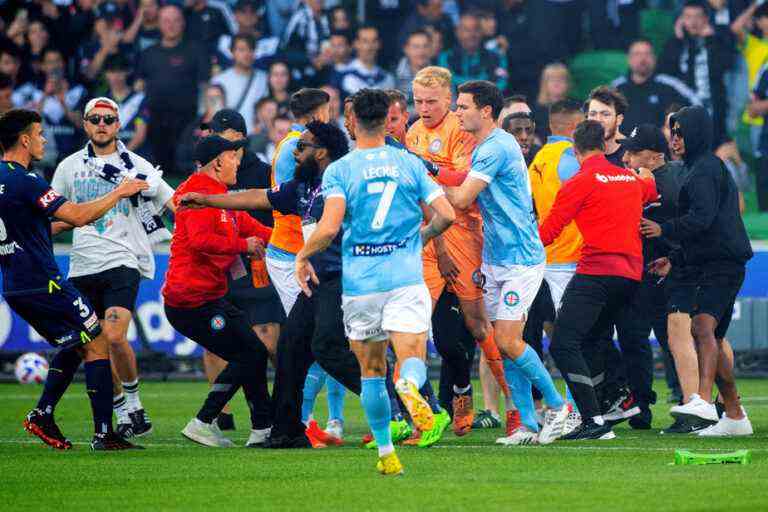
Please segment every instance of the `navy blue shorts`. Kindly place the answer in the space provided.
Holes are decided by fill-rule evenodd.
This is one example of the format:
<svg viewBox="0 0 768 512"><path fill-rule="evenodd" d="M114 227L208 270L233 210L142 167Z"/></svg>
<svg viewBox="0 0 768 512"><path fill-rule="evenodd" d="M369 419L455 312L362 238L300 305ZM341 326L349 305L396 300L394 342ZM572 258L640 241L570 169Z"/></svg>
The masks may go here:
<svg viewBox="0 0 768 512"><path fill-rule="evenodd" d="M45 339L53 346L57 348L70 348L80 346L96 338L101 332L101 327L95 311L87 299L67 280L63 280L58 283L58 288L54 287L50 293L40 293L6 296L5 299L13 311L26 321Z"/></svg>

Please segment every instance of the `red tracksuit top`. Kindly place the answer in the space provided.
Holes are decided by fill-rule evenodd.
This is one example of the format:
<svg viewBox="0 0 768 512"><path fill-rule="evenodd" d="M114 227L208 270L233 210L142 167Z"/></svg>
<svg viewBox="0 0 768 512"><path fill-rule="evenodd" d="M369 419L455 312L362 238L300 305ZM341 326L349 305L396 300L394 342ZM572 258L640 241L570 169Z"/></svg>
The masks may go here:
<svg viewBox="0 0 768 512"><path fill-rule="evenodd" d="M642 179L633 172L613 165L602 154L590 157L583 162L580 170L561 186L549 215L538 229L544 246L551 244L569 222L574 220L584 239L582 254L577 266L576 273L590 275L618 276L640 281L643 269L642 243L639 227L644 204L658 197L654 181Z"/></svg>
<svg viewBox="0 0 768 512"><path fill-rule="evenodd" d="M175 214L175 228L170 246L169 264L162 292L166 305L179 308L196 308L207 302L223 297L228 291L227 272L239 254L247 252L247 238L255 236L267 243L271 234L271 229L261 224L243 211L231 211L213 208L193 209L183 208ZM219 194L228 193L225 185L202 173L195 173L178 187L173 197L174 203L178 206L179 196L189 192L198 192L206 194Z"/></svg>

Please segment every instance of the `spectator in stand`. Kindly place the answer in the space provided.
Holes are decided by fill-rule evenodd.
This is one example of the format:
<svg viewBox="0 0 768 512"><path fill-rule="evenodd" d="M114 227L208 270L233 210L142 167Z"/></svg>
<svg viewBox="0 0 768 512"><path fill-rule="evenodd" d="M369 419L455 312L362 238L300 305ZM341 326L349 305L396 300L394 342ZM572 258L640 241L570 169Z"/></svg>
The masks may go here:
<svg viewBox="0 0 768 512"><path fill-rule="evenodd" d="M184 16L186 29L184 34L186 41L195 41L201 43L210 55L214 54L220 37L225 34L234 34L237 28L234 16L228 4L220 0L185 0Z"/></svg>
<svg viewBox="0 0 768 512"><path fill-rule="evenodd" d="M509 49L509 43L506 37L499 33L497 20L493 12L483 10L478 13L484 49L497 53L500 56L506 56Z"/></svg>
<svg viewBox="0 0 768 512"><path fill-rule="evenodd" d="M254 120L253 124L250 128L250 134L248 137L249 142L248 147L253 153L263 153L269 141L269 130L272 125L272 122L277 115L277 104L275 100L268 97L264 97L258 101L254 107Z"/></svg>
<svg viewBox="0 0 768 512"><path fill-rule="evenodd" d="M272 125L269 132L269 141L263 152L258 154L259 158L266 163L271 165L277 146L291 130L292 122L290 118L284 115L278 115L273 121Z"/></svg>
<svg viewBox="0 0 768 512"><path fill-rule="evenodd" d="M348 32L353 30L353 23L347 10L342 7L334 7L331 11L329 16L330 28L332 32L337 31L343 31Z"/></svg>
<svg viewBox="0 0 768 512"><path fill-rule="evenodd" d="M550 134L549 121L549 107L555 103L563 100L568 97L571 87L571 76L567 67L561 63L557 62L546 65L542 71L539 86L537 101L534 108L535 118L535 122L537 129L537 136L540 141L545 141Z"/></svg>
<svg viewBox="0 0 768 512"><path fill-rule="evenodd" d="M14 46L12 45L0 50L0 73L6 74L12 81L14 85L14 90L12 100L16 107L23 107L28 106L35 100L35 96L39 89L36 85L39 81L23 82L21 71L21 65L22 53ZM39 80L42 88L44 78Z"/></svg>
<svg viewBox="0 0 768 512"><path fill-rule="evenodd" d="M317 60L316 58L317 71L314 82L321 85L330 83L336 73L344 73L351 61L352 49L350 32L344 31L339 31L337 32L332 32L328 41L323 43L323 49Z"/></svg>
<svg viewBox="0 0 768 512"><path fill-rule="evenodd" d="M652 124L661 128L667 107L673 104L683 106L696 105L700 104L696 93L676 77L656 72L656 60L652 43L645 39L638 39L631 44L628 51L628 59L629 71L626 76L618 77L611 85L624 95L629 104L621 129L622 133L629 133L637 126L641 124Z"/></svg>
<svg viewBox="0 0 768 512"><path fill-rule="evenodd" d="M289 111L289 106L290 96L292 88L290 71L288 65L282 61L277 61L270 65L268 79L269 97L277 102L278 108L278 113L286 116Z"/></svg>
<svg viewBox="0 0 768 512"><path fill-rule="evenodd" d="M479 17L474 12L461 15L456 31L456 38L459 44L448 48L441 53L438 59L438 65L449 69L453 75L453 84L459 84L472 80L487 80L493 82L503 93L507 88L508 75L507 68L507 58L487 50L481 46L482 40Z"/></svg>
<svg viewBox="0 0 768 512"><path fill-rule="evenodd" d="M687 0L675 25L675 36L667 42L660 61L660 72L675 76L695 91L701 102L708 110L712 116L714 125L714 139L715 145L719 144L725 136L726 106L726 94L724 76L731 66L733 56L726 42L716 36L707 14L706 6L701 1Z"/></svg>
<svg viewBox="0 0 768 512"><path fill-rule="evenodd" d="M760 69L768 59L768 4L760 2L755 2L738 17L731 25L731 29L737 37L741 53L746 62L748 77L748 90L752 91L755 87ZM750 128L750 138L752 150L756 157L760 157L759 148L760 135L764 121L762 116L753 117L750 113L750 109L746 108L742 119ZM753 94L750 99L755 100ZM754 30L754 34L749 30Z"/></svg>
<svg viewBox="0 0 768 512"><path fill-rule="evenodd" d="M149 110L146 104L146 98L143 92L135 90L128 82L128 78L131 68L127 60L117 55L106 62L105 67L105 76L108 87L108 97L116 102L119 108L120 129L117 137L126 145L127 149L141 156L151 162L152 157L147 139L147 135L150 117Z"/></svg>
<svg viewBox="0 0 768 512"><path fill-rule="evenodd" d="M233 56L234 65L225 71L213 77L211 82L222 86L225 92L225 97L227 98L226 107L238 111L243 117L248 128L252 127L254 108L256 102L268 93L267 75L264 71L253 69L255 42L251 35L239 34L232 39L231 51Z"/></svg>
<svg viewBox="0 0 768 512"><path fill-rule="evenodd" d="M4 114L8 111L14 108L12 97L13 93L13 81L10 76L0 73L0 115Z"/></svg>
<svg viewBox="0 0 768 512"><path fill-rule="evenodd" d="M79 149L82 145L83 135L83 110L88 98L87 90L81 85L69 80L65 73L65 60L60 50L53 48L48 48L43 55L43 69L46 79L43 91L36 94L36 109L41 113L44 124L53 136L58 153L57 162Z"/></svg>
<svg viewBox="0 0 768 512"><path fill-rule="evenodd" d="M200 88L209 78L210 60L206 51L196 43L183 41L184 21L182 10L174 5L167 5L160 10L159 19L162 38L160 43L144 51L139 59L138 76L146 83L144 88L152 121L149 128L149 140L156 162L166 173L173 174L175 170L174 147L184 127L193 121L197 110L197 101Z"/></svg>
<svg viewBox="0 0 768 512"><path fill-rule="evenodd" d="M269 33L273 35L279 36L284 33L290 19L296 8L296 0L266 0L266 12L269 29Z"/></svg>
<svg viewBox="0 0 768 512"><path fill-rule="evenodd" d="M715 155L722 160L735 182L738 190L739 211L743 215L746 208L744 197L744 192L751 189L751 178L749 175L749 168L742 158L737 145L733 139L729 139L718 147L715 151Z"/></svg>
<svg viewBox="0 0 768 512"><path fill-rule="evenodd" d="M764 124L762 128L761 134L757 148L758 162L758 168L756 174L756 182L758 209L761 211L768 211L768 125ZM761 69L758 75L757 81L752 91L752 100L748 106L748 113L753 117L768 116L768 62Z"/></svg>
<svg viewBox="0 0 768 512"><path fill-rule="evenodd" d="M406 94L410 104L413 100L412 82L416 74L431 63L430 54L431 39L429 34L423 30L418 30L411 33L408 37L403 49L404 55L401 59L396 69L395 74L396 88Z"/></svg>
<svg viewBox="0 0 768 512"><path fill-rule="evenodd" d="M385 89L393 88L395 84L393 76L377 65L378 53L381 46L378 30L372 26L363 26L358 29L354 45L357 56L342 72L333 74L332 84L341 91L342 99L364 88Z"/></svg>
<svg viewBox="0 0 768 512"><path fill-rule="evenodd" d="M204 94L204 111L203 115L196 118L184 127L175 149L176 169L179 176L187 176L195 171L197 167L194 160L194 150L199 140L211 134L211 132L208 126L216 113L225 107L226 103L226 97L223 88L219 85L212 84L207 87Z"/></svg>
<svg viewBox="0 0 768 512"><path fill-rule="evenodd" d="M102 89L101 78L104 65L107 60L120 56L133 62L133 45L124 42L122 29L123 23L118 5L112 2L104 2L95 9L94 38L79 47L77 59L79 72L90 85L96 89Z"/></svg>
<svg viewBox="0 0 768 512"><path fill-rule="evenodd" d="M70 6L68 15L59 17L59 34L53 38L62 51L62 55L74 55L78 47L83 41L87 41L91 36L95 19L94 12L98 2L94 0L76 0Z"/></svg>
<svg viewBox="0 0 768 512"><path fill-rule="evenodd" d="M329 94L329 123L334 124L340 128L344 134L345 133L344 122L341 110L342 105L341 104L340 91L332 85L324 85L319 88Z"/></svg>
<svg viewBox="0 0 768 512"><path fill-rule="evenodd" d="M159 15L158 0L140 0L139 7L133 21L128 27L122 40L126 43L133 44L135 53L140 53L152 46L159 43L162 37L159 28Z"/></svg>
<svg viewBox="0 0 768 512"><path fill-rule="evenodd" d="M363 23L375 26L383 40L382 49L379 56L381 66L393 69L401 55L402 44L399 36L404 24L408 22L408 17L414 13L416 1L412 0L365 0L366 18Z"/></svg>
<svg viewBox="0 0 768 512"><path fill-rule="evenodd" d="M444 40L443 36L441 32L431 25L427 25L423 30L429 35L430 39L430 43L429 58L430 62L436 62L439 56L443 49L443 44Z"/></svg>
<svg viewBox="0 0 768 512"><path fill-rule="evenodd" d="M327 46L323 49L323 44L330 36L330 27L327 16L323 12L324 0L302 0L296 9L288 24L282 36L281 47L281 52L292 70L296 81L304 86L313 85L317 72L330 62L330 50Z"/></svg>
<svg viewBox="0 0 768 512"><path fill-rule="evenodd" d="M626 49L631 41L637 38L640 32L640 13L642 0L589 0L590 36L596 49Z"/></svg>
<svg viewBox="0 0 768 512"><path fill-rule="evenodd" d="M454 25L450 17L443 12L443 0L416 0L416 6L415 10L411 10L410 14L403 25L399 33L398 40L399 47L401 48L405 45L409 35L415 31L423 30L429 25L442 34L442 40L445 47L451 47L454 43Z"/></svg>
<svg viewBox="0 0 768 512"><path fill-rule="evenodd" d="M280 44L280 37L266 36L262 20L263 10L255 0L238 0L234 8L234 13L237 29L236 34L244 34L252 36L255 40L254 67L266 69L271 58L278 52ZM231 50L233 35L225 34L219 37L216 55L217 62L223 69L232 65L232 54Z"/></svg>
<svg viewBox="0 0 768 512"><path fill-rule="evenodd" d="M41 67L42 59L42 55L45 48L49 46L51 39L47 24L41 19L34 19L30 21L27 33L26 43L22 51L24 56L25 68L23 72L26 77L24 80L38 81L42 79L42 71Z"/></svg>

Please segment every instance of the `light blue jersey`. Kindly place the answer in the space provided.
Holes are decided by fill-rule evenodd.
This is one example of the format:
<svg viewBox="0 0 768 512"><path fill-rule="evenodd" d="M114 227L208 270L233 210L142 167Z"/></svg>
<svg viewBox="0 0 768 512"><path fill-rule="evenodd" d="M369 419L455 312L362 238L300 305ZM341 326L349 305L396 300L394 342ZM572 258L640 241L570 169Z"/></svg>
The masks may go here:
<svg viewBox="0 0 768 512"><path fill-rule="evenodd" d="M423 217L419 202L430 203L443 193L439 186L427 176L423 163L415 156L389 145L371 149L355 150L330 165L323 174L323 193L325 198L342 197L347 202L343 227L342 254L344 295L356 296L389 291L402 287L423 283L420 228Z"/></svg>
<svg viewBox="0 0 768 512"><path fill-rule="evenodd" d="M483 220L484 237L483 256L483 263L499 266L516 265L530 266L545 262L545 252L539 236L534 212L528 171L521 150L514 136L497 128L473 150L470 175L489 184L478 196L478 202Z"/></svg>

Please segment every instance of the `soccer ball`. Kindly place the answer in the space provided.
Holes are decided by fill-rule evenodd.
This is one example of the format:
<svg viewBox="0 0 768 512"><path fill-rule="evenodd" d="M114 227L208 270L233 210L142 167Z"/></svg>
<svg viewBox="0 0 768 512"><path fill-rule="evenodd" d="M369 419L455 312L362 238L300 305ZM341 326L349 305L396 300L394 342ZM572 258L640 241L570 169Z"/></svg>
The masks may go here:
<svg viewBox="0 0 768 512"><path fill-rule="evenodd" d="M37 353L30 352L24 354L18 358L15 364L15 376L20 383L25 384L37 383L39 384L44 383L47 377L49 369L49 365L46 359Z"/></svg>

